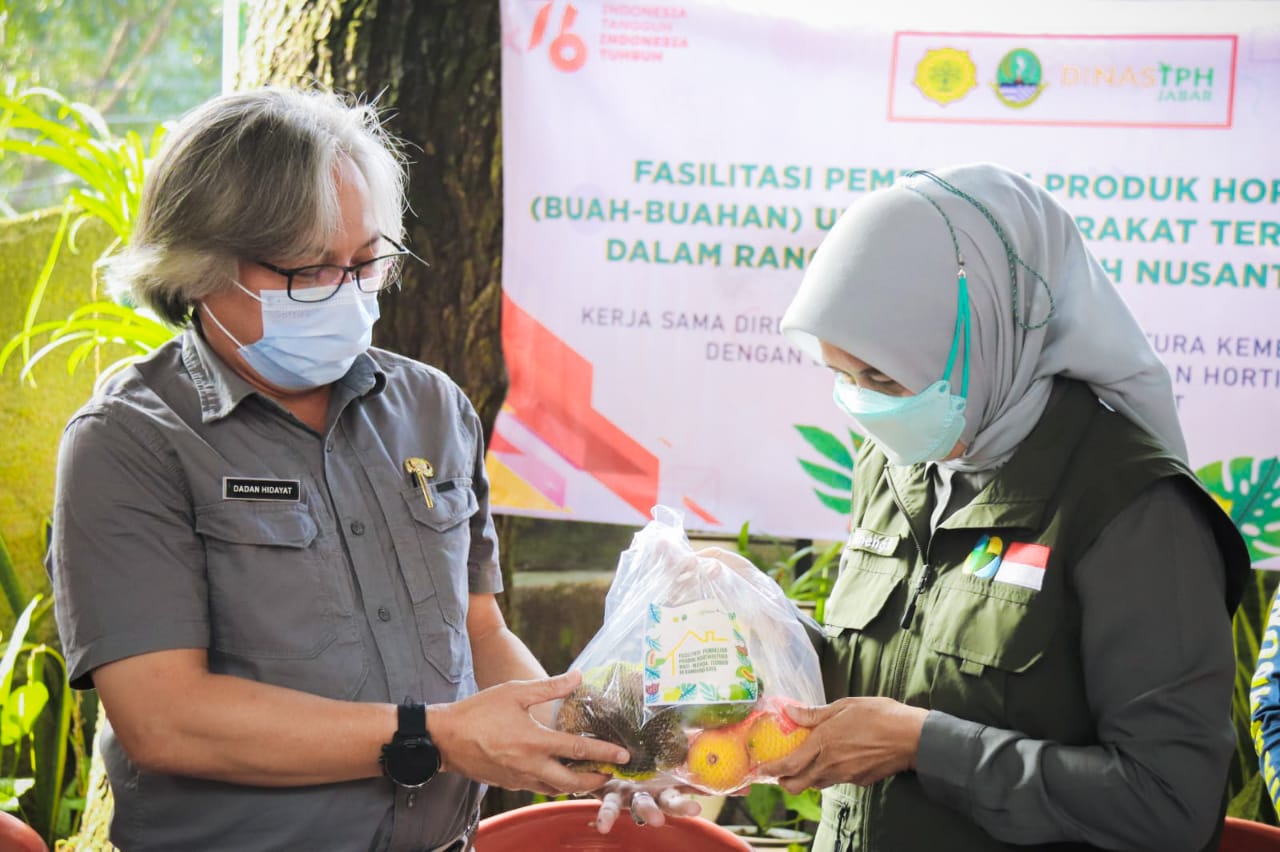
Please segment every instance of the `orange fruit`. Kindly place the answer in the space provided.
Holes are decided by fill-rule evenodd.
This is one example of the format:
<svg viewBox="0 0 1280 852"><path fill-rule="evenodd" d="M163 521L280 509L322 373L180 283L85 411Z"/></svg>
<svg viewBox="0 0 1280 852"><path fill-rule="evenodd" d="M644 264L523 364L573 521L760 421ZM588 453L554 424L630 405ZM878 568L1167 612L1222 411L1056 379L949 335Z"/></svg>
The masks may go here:
<svg viewBox="0 0 1280 852"><path fill-rule="evenodd" d="M737 730L738 726L705 730L694 738L690 746L686 761L691 781L698 786L718 792L729 792L742 786L753 764L746 748L744 730Z"/></svg>
<svg viewBox="0 0 1280 852"><path fill-rule="evenodd" d="M746 735L746 745L750 758L756 763L764 763L781 758L792 752L806 739L810 732L808 728L799 726L781 711L770 711L760 715L751 723Z"/></svg>

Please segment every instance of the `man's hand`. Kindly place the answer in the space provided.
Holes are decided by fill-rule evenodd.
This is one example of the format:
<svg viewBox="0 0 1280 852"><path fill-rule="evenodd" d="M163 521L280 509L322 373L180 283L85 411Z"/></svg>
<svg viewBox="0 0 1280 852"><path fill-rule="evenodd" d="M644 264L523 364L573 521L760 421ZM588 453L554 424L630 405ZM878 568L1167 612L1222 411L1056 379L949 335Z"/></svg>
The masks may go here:
<svg viewBox="0 0 1280 852"><path fill-rule="evenodd" d="M580 683L581 673L572 671L558 677L526 681L513 681L488 688L466 699L448 704L430 705L427 715L429 732L442 757L444 771L456 772L474 780L514 790L529 790L546 794L580 793L598 789L609 780L604 774L576 772L563 765L560 759L623 764L630 759L625 749L600 740L551 730L534 719L530 711L534 706L565 697Z"/></svg>
<svg viewBox="0 0 1280 852"><path fill-rule="evenodd" d="M665 824L667 816L697 816L701 811L701 805L684 794L684 789L675 786L639 784L615 779L594 793L602 798L595 823L597 829L602 835L609 832L624 809L629 810L631 818L638 824L660 826Z"/></svg>
<svg viewBox="0 0 1280 852"><path fill-rule="evenodd" d="M795 795L807 788L821 789L836 783L872 784L888 776L914 768L921 730L928 711L882 697L845 698L824 706L813 708L787 706L784 711L796 723L813 729L805 741L789 755L761 766L758 770L762 776L778 777L780 786Z"/></svg>

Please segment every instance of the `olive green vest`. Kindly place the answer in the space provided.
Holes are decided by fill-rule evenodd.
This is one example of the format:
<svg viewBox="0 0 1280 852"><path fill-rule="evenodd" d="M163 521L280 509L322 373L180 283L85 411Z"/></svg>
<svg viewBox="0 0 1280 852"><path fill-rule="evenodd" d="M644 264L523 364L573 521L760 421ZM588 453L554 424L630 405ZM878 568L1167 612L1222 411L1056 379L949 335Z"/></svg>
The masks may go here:
<svg viewBox="0 0 1280 852"><path fill-rule="evenodd" d="M895 467L868 441L855 466L851 531L825 615L828 642L823 654L823 674L829 700L850 695L879 695L1036 738L1083 746L1098 742L1086 698L1079 649L1081 614L1070 577L1076 563L1110 520L1159 478L1182 477L1203 499L1229 567L1229 608L1235 609L1249 561L1237 532L1187 468L1124 417L1101 406L1086 385L1066 381L1033 432L989 485L930 534L931 499L925 466ZM865 788L843 783L824 791L823 821L813 847L816 852L886 852L1000 850L1015 848L995 839L957 811L928 798L914 772L905 772ZM1048 548L1044 572L1040 590L965 573L964 563L984 534ZM1040 849L1093 849L1085 844L1054 844Z"/></svg>

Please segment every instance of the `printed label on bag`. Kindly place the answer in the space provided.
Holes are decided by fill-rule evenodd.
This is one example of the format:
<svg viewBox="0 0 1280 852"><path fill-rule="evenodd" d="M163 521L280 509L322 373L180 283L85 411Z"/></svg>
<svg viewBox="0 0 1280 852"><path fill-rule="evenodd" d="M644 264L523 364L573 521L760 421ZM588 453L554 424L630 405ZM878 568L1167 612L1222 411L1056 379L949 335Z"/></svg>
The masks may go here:
<svg viewBox="0 0 1280 852"><path fill-rule="evenodd" d="M709 599L673 607L651 604L645 637L646 649L644 680L646 705L695 704L753 702L758 698L759 686L746 643L734 612L727 611L718 600Z"/></svg>

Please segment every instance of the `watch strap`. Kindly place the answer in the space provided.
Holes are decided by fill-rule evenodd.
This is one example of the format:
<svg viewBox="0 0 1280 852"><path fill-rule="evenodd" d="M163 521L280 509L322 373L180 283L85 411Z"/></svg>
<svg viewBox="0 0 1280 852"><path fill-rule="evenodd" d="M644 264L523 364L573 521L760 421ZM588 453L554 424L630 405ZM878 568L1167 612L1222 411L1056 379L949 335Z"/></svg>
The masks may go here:
<svg viewBox="0 0 1280 852"><path fill-rule="evenodd" d="M398 728L395 736L400 739L407 738L429 738L426 722L426 704L407 701L398 706Z"/></svg>

